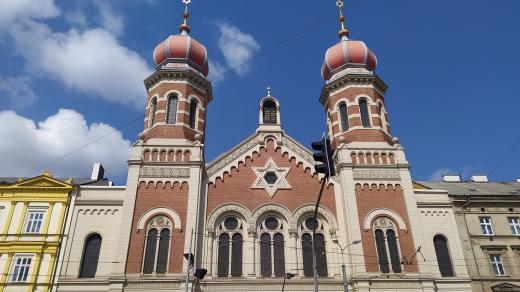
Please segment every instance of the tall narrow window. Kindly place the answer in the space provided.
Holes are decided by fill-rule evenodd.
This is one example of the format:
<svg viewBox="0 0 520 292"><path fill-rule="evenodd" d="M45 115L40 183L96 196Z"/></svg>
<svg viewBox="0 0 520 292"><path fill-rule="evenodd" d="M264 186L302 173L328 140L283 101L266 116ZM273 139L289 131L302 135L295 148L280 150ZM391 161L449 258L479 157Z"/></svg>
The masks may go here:
<svg viewBox="0 0 520 292"><path fill-rule="evenodd" d="M156 98L153 98L150 106L149 123L149 127L152 127L154 125L155 121L155 114L157 102Z"/></svg>
<svg viewBox="0 0 520 292"><path fill-rule="evenodd" d="M234 216L229 216L220 222L217 227L218 243L218 262L217 266L218 268L217 275L220 277L242 277L243 244L243 237L242 233L243 229L243 222Z"/></svg>
<svg viewBox="0 0 520 292"><path fill-rule="evenodd" d="M513 235L519 235L520 237L520 225L519 218L517 217L510 217L509 219L508 217L509 224L511 228L511 230Z"/></svg>
<svg viewBox="0 0 520 292"><path fill-rule="evenodd" d="M359 102L360 113L362 126L366 128L370 127L370 118L368 108L367 100L365 99L360 99Z"/></svg>
<svg viewBox="0 0 520 292"><path fill-rule="evenodd" d="M394 273L400 273L401 271L401 266L399 252L395 231L391 229L390 228L387 232L388 249L389 251L391 261L392 269Z"/></svg>
<svg viewBox="0 0 520 292"><path fill-rule="evenodd" d="M193 99L192 99L190 103L189 124L190 128L195 129L197 118L197 110L198 104L197 100Z"/></svg>
<svg viewBox="0 0 520 292"><path fill-rule="evenodd" d="M380 102L378 105L379 115L381 123L381 125L382 129L387 130L387 127L385 113L383 110L383 104Z"/></svg>
<svg viewBox="0 0 520 292"><path fill-rule="evenodd" d="M375 232L375 236L377 252L378 259L380 270L383 273L389 273L389 266L386 247L384 235L383 231L379 229L378 228Z"/></svg>
<svg viewBox="0 0 520 292"><path fill-rule="evenodd" d="M441 235L437 235L433 238L434 246L437 258L439 270L442 277L453 277L454 273L452 264L447 244L447 241L445 237Z"/></svg>
<svg viewBox="0 0 520 292"><path fill-rule="evenodd" d="M259 233L261 233L260 239L261 275L264 277L270 277L272 276L281 277L285 275L285 269L284 242L283 229L284 225L281 220L273 216L269 216L262 221L259 227Z"/></svg>
<svg viewBox="0 0 520 292"><path fill-rule="evenodd" d="M491 218L489 217L480 217L480 223L482 231L484 235L493 235L493 231L492 227Z"/></svg>
<svg viewBox="0 0 520 292"><path fill-rule="evenodd" d="M178 99L176 95L172 94L168 96L167 120L166 118L166 121L167 124L175 124L176 122L177 111Z"/></svg>
<svg viewBox="0 0 520 292"><path fill-rule="evenodd" d="M31 266L32 260L32 256L16 256L13 258L12 265L12 270L10 280L11 282L15 282L22 283L27 281L28 280L29 272Z"/></svg>
<svg viewBox="0 0 520 292"><path fill-rule="evenodd" d="M491 264L494 274L498 276L502 276L506 275L504 267L501 256L496 254L494 255L490 255L490 260Z"/></svg>
<svg viewBox="0 0 520 292"><path fill-rule="evenodd" d="M157 259L157 263L156 270L157 274L164 274L166 271L167 266L169 249L170 235L170 230L168 229L164 229L160 232L159 247Z"/></svg>
<svg viewBox="0 0 520 292"><path fill-rule="evenodd" d="M91 234L85 241L79 276L81 278L90 278L95 277L95 273L96 274L99 257L102 240L101 236L98 234Z"/></svg>
<svg viewBox="0 0 520 292"><path fill-rule="evenodd" d="M327 265L326 253L325 244L325 239L323 234L319 233L318 235L317 233L315 239L316 255L317 271L319 276L324 277L328 276Z"/></svg>
<svg viewBox="0 0 520 292"><path fill-rule="evenodd" d="M328 276L327 261L325 238L324 234L325 230L324 224L321 219L314 220L314 217L309 217L301 223L299 228L303 233L301 237L302 243L303 265L304 274L307 278L314 275L313 268L312 243L312 230L316 225L315 243L317 272L319 277L324 277Z"/></svg>
<svg viewBox="0 0 520 292"><path fill-rule="evenodd" d="M242 234L238 233L237 233L233 235L232 242L232 248L231 269L231 275L234 277L241 277L242 275L242 253L243 239Z"/></svg>
<svg viewBox="0 0 520 292"><path fill-rule="evenodd" d="M219 240L218 245L219 246L218 253L218 272L217 272L219 277L227 277L229 273L229 235L226 233L224 233L219 236Z"/></svg>
<svg viewBox="0 0 520 292"><path fill-rule="evenodd" d="M157 238L158 233L157 229L153 228L148 231L146 242L146 247L144 263L143 272L145 274L150 274L154 271L155 255L156 254Z"/></svg>
<svg viewBox="0 0 520 292"><path fill-rule="evenodd" d="M43 222L45 211L31 211L33 210L27 212L26 223L25 230L24 228L25 233L40 233Z"/></svg>
<svg viewBox="0 0 520 292"><path fill-rule="evenodd" d="M277 115L276 104L273 100L268 100L263 103L263 122L266 124L276 124L277 122Z"/></svg>
<svg viewBox="0 0 520 292"><path fill-rule="evenodd" d="M302 244L303 264L304 276L309 277L313 276L313 265L312 244L312 236L308 233L306 233L302 235Z"/></svg>
<svg viewBox="0 0 520 292"><path fill-rule="evenodd" d="M148 224L147 230L148 230L145 241L145 249L143 263L143 274L150 274L154 273L159 274L164 274L168 269L168 257L170 249L171 233L173 226L170 220L164 216L156 216Z"/></svg>
<svg viewBox="0 0 520 292"><path fill-rule="evenodd" d="M339 116L341 123L341 129L343 132L348 130L349 126L347 107L347 106L345 102L341 102L339 106Z"/></svg>

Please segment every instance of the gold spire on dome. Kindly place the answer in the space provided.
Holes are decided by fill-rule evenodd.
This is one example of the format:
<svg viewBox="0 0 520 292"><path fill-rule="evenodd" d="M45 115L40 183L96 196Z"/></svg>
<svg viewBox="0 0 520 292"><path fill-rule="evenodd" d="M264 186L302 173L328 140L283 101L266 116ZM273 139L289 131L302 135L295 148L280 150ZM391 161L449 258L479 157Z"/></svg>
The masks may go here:
<svg viewBox="0 0 520 292"><path fill-rule="evenodd" d="M191 0L182 0L182 1L185 5L185 9L183 15L183 22L180 26L180 33L184 35L189 33L190 31L190 27L187 22L187 20L189 16L188 10L188 6L191 2Z"/></svg>
<svg viewBox="0 0 520 292"><path fill-rule="evenodd" d="M340 16L339 17L340 26L340 30L338 34L341 40L345 39L349 36L349 32L348 31L345 27L344 24L345 18L343 14L344 1L342 0L337 0L336 3L337 8L338 6Z"/></svg>

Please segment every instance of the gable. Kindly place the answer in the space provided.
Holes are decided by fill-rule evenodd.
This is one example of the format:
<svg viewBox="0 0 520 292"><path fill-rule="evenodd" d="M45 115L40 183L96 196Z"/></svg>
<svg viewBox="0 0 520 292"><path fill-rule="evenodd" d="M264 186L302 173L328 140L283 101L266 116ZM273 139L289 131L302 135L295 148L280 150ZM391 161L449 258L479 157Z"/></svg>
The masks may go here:
<svg viewBox="0 0 520 292"><path fill-rule="evenodd" d="M72 185L70 180L64 182L53 178L49 172L44 172L44 174L36 177L25 179L20 179L16 182L11 184L0 187L0 190L29 190L40 189L56 191L62 191L67 192L72 190Z"/></svg>
<svg viewBox="0 0 520 292"><path fill-rule="evenodd" d="M207 164L206 168L209 182L214 184L218 178L223 179L225 175L229 174L232 168L237 168L240 163L245 163L246 159L251 159L254 153L258 153L265 148L268 141L273 141L278 149L283 155L287 155L289 160L295 159L296 164L302 164L303 169L312 171L313 176L315 174L314 167L314 161L312 156L312 152L289 136L283 132L258 132L247 138L235 147L219 156L214 160Z"/></svg>

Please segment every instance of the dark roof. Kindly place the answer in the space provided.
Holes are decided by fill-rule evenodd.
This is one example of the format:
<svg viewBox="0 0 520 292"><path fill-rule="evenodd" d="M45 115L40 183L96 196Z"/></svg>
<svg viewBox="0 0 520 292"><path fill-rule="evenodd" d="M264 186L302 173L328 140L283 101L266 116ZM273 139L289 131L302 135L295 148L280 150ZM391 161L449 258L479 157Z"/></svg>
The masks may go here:
<svg viewBox="0 0 520 292"><path fill-rule="evenodd" d="M73 178L72 180L72 184L75 185L85 185L104 186L109 186L109 180L105 178L96 181L89 178ZM17 182L19 178L17 177L0 177L0 184L10 184L15 183ZM69 179L71 178L55 178L62 181L64 181Z"/></svg>
<svg viewBox="0 0 520 292"><path fill-rule="evenodd" d="M430 189L442 190L446 190L449 194L454 195L520 195L520 182L489 182L485 183L463 182L455 182L433 181L414 181L417 183Z"/></svg>

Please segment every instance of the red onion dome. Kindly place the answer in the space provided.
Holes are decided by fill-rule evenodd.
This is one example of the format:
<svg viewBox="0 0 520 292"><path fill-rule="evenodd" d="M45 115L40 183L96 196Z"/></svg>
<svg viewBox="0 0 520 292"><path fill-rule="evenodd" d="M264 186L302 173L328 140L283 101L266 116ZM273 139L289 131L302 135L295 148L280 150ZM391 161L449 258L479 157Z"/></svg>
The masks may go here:
<svg viewBox="0 0 520 292"><path fill-rule="evenodd" d="M158 45L155 49L153 54L154 62L158 66L164 63L162 62L173 63L184 63L191 66L200 72L206 77L207 77L209 69L208 65L207 50L203 45L183 31L180 35L172 35Z"/></svg>
<svg viewBox="0 0 520 292"><path fill-rule="evenodd" d="M340 30L341 41L327 50L322 68L322 76L324 80L328 80L337 73L347 68L364 68L374 72L377 65L377 59L375 55L367 46L364 42L360 41L347 39L346 35L342 35Z"/></svg>

